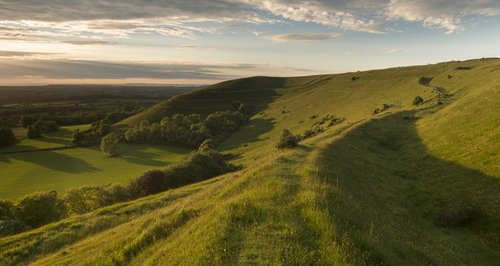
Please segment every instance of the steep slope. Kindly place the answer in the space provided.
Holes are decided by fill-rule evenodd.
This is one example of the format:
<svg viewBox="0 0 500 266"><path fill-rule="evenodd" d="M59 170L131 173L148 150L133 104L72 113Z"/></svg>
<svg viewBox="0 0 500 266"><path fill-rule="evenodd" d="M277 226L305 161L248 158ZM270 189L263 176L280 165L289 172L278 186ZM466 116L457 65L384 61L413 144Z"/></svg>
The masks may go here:
<svg viewBox="0 0 500 266"><path fill-rule="evenodd" d="M180 96L178 101L169 101L125 122L132 124L145 118L154 119L166 113L201 111L208 113L236 100L245 101L262 96L250 104L259 110L248 126L234 134L220 146L221 150L237 155L235 162L246 165L243 170L146 198L105 208L18 235L0 239L0 265L32 263L38 265L90 264L119 265L284 264L288 265L377 264L400 265L404 264L495 265L500 259L500 174L499 169L500 107L500 59L485 59L334 75L293 78L252 78L222 83L196 93ZM328 128L324 133L304 141L294 150L278 151L273 147L284 127L298 134L310 128L328 114L345 117L345 122ZM418 96L424 97L424 105L415 106L411 103ZM387 110L374 115L374 110L388 105Z"/></svg>

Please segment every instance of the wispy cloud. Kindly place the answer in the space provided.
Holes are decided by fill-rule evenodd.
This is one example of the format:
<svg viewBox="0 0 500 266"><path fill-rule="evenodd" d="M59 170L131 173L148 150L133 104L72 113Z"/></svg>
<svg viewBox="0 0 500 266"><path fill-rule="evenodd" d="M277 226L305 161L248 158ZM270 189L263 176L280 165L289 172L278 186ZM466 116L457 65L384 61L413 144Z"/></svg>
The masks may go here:
<svg viewBox="0 0 500 266"><path fill-rule="evenodd" d="M168 36L191 38L198 34L213 33L218 28L207 24L218 24L232 25L274 23L279 20L313 23L339 29L374 33L389 32L394 21L405 21L419 23L427 27L444 29L448 33L458 32L466 28L471 16L483 17L500 15L500 0L370 0L314 0L306 2L295 0L214 0L208 1L186 0L150 1L123 0L119 1L103 0L62 0L52 1L24 0L22 1L0 1L0 38L32 38L54 34L61 35L82 32L89 34L127 35L135 32L148 31ZM3 28L13 22L24 24L12 30ZM199 22L206 22L200 27Z"/></svg>
<svg viewBox="0 0 500 266"><path fill-rule="evenodd" d="M9 56L19 56L28 55L31 53L17 52L9 52L5 51L0 53L0 80L13 79L17 79L21 80L35 77L40 80L85 80L87 79L98 80L146 79L151 80L166 80L171 79L217 81L235 78L250 75L255 75L259 73L278 73L284 69L288 72L294 72L302 74L309 72L309 70L275 66L263 64L223 64L219 65L211 64L200 64L178 63L119 62L101 61L56 59L50 60L31 59L21 60L13 60L1 59L2 54Z"/></svg>
<svg viewBox="0 0 500 266"><path fill-rule="evenodd" d="M57 53L32 52L20 51L0 51L0 59L3 58L11 58L9 59L22 58L24 59L29 58L44 58L51 57L55 55L61 55Z"/></svg>
<svg viewBox="0 0 500 266"><path fill-rule="evenodd" d="M103 40L95 40L89 39L87 40L68 40L62 41L60 42L74 45L112 45L115 43Z"/></svg>
<svg viewBox="0 0 500 266"><path fill-rule="evenodd" d="M284 34L276 35L271 38L274 41L278 42L297 41L318 41L334 39L343 38L345 35L341 33L306 33L302 34Z"/></svg>

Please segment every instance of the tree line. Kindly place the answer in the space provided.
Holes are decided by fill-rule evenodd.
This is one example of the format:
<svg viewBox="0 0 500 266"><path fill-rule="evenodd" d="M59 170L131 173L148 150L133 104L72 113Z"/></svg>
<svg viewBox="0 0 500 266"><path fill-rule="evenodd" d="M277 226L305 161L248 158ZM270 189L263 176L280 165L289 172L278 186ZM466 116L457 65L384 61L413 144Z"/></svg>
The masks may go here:
<svg viewBox="0 0 500 266"><path fill-rule="evenodd" d="M0 200L0 236L10 235L51 223L72 215L84 214L102 207L147 196L203 180L239 169L239 167L227 161L229 155L221 154L215 150L215 141L208 139L203 142L197 150L180 162L169 166L162 170L150 170L131 180L127 185L111 184L103 186L85 186L68 190L61 199L55 191L34 193L23 197L16 202L5 200Z"/></svg>

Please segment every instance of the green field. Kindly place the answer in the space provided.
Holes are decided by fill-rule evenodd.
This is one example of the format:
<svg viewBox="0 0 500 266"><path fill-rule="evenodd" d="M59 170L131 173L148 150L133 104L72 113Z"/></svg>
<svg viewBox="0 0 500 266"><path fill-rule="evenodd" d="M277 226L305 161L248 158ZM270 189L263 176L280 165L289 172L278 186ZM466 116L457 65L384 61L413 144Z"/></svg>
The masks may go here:
<svg viewBox="0 0 500 266"><path fill-rule="evenodd" d="M77 216L24 233L0 239L0 264L73 265L195 265L258 265L497 265L500 260L500 80L500 59L483 59L422 66L405 67L332 75L290 78L270 78L258 77L226 82L168 100L120 123L134 126L143 119L158 120L163 114L199 112L206 113L226 109L234 99L247 102L256 109L251 122L220 145L218 149L235 154L234 162L245 166L242 170L191 185L133 201L119 204ZM294 150L278 150L274 147L284 127L301 134L327 114L345 117L344 123L330 127L322 134L305 140ZM128 169L131 165L125 158L105 159L98 150L74 149L63 152L89 153L78 158L93 159L92 168L105 169L105 162L117 161L115 169ZM411 103L417 95L424 98L424 104L416 106ZM55 158L37 167L37 172L60 159ZM374 109L389 106L386 111L374 115ZM115 170L106 180L120 177ZM88 176L92 171L76 175Z"/></svg>
<svg viewBox="0 0 500 266"><path fill-rule="evenodd" d="M100 185L110 183L124 183L146 170L162 168L168 164L179 161L188 153L186 149L168 146L153 146L124 144L119 147L121 155L115 158L108 158L98 147L82 148L72 148L57 150L39 150L43 149L58 148L70 145L72 130L77 128L82 129L88 128L88 125L64 127L57 132L50 134L38 139L24 139L13 146L0 149L0 194L0 198L14 199L33 192L55 190L62 194L69 188L85 185ZM1 154L6 152L16 152L16 153ZM19 151L31 151L29 152L18 152Z"/></svg>

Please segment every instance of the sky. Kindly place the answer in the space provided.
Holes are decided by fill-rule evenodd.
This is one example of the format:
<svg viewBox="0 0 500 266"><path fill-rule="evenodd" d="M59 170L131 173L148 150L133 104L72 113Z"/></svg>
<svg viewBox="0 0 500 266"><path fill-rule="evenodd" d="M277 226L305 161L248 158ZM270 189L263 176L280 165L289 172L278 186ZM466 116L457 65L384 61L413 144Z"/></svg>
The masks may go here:
<svg viewBox="0 0 500 266"><path fill-rule="evenodd" d="M210 84L225 80L255 75L278 76L292 76L337 73L448 61L500 56L500 0L221 0L26 0L0 0L0 85L83 84L108 84L142 83L163 84Z"/></svg>

